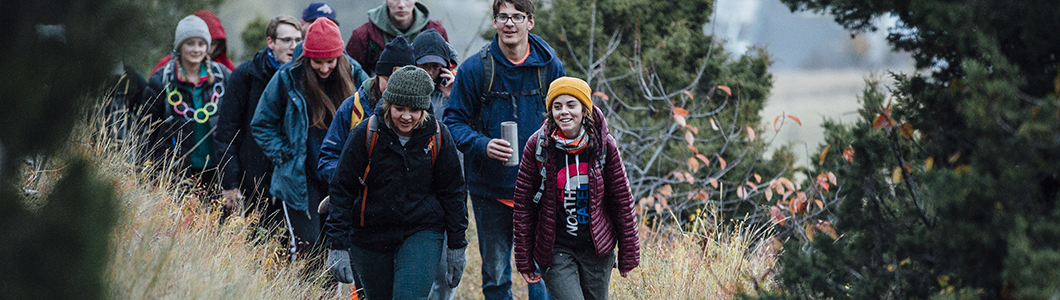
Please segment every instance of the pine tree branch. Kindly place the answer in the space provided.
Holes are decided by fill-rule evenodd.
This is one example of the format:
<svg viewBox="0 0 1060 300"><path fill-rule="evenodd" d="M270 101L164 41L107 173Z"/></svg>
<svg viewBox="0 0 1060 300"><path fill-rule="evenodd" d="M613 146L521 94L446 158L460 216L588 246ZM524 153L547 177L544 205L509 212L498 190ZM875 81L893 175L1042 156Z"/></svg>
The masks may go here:
<svg viewBox="0 0 1060 300"><path fill-rule="evenodd" d="M912 183L913 179L910 173L905 167L907 162L898 148L897 134L894 134L893 130L887 127L884 132L887 135L892 152L899 161L899 168L904 178L903 182L908 190L919 212L919 214L925 226L929 227L929 229L934 227L927 213L926 212L920 197Z"/></svg>

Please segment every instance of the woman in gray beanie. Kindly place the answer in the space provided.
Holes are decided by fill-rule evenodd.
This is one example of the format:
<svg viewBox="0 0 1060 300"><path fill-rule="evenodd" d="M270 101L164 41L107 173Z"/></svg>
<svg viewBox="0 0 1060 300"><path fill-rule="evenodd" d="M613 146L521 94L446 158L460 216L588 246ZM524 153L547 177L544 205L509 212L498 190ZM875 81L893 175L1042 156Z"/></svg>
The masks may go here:
<svg viewBox="0 0 1060 300"><path fill-rule="evenodd" d="M427 72L414 66L405 66L393 72L382 95L383 104L368 121L362 122L352 130L343 150L330 186L331 199L326 226L329 252L327 263L330 272L341 282L351 282L354 277L350 268L350 261L355 265L368 299L427 299L441 255L447 255L448 285L455 288L459 283L465 263L464 253L467 243L465 236L468 223L465 201L466 192L455 144L447 128L428 113L434 84ZM443 235L447 238L447 249L442 251Z"/></svg>
<svg viewBox="0 0 1060 300"><path fill-rule="evenodd" d="M177 26L173 43L173 54L175 58L153 74L143 95L148 104L147 112L148 122L161 122L160 126L152 131L150 138L152 152L154 160L176 159L179 166L186 169L185 176L199 180L202 186L214 180L214 167L217 163L218 158L212 156L212 133L217 123L216 113L220 99L225 93L225 80L229 74L229 70L219 63L211 61L208 54L211 38L207 24L196 15L190 15L180 20Z"/></svg>

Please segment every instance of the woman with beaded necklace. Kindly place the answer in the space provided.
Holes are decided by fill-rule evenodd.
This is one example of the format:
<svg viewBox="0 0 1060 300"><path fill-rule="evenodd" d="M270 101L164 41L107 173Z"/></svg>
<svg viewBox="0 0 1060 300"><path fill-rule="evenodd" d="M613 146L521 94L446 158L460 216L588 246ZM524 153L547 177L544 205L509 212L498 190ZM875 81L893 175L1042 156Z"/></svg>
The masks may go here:
<svg viewBox="0 0 1060 300"><path fill-rule="evenodd" d="M212 156L212 135L216 125L216 113L219 102L225 91L225 79L229 74L228 69L218 63L211 61L208 54L211 38L207 24L196 15L189 15L178 23L175 34L173 55L174 59L153 74L145 91L144 98L148 100L147 114L149 123L161 122L158 127L153 128L149 137L152 156L155 160L175 159L176 164L185 170L185 176L195 178L201 186L213 180L217 158Z"/></svg>

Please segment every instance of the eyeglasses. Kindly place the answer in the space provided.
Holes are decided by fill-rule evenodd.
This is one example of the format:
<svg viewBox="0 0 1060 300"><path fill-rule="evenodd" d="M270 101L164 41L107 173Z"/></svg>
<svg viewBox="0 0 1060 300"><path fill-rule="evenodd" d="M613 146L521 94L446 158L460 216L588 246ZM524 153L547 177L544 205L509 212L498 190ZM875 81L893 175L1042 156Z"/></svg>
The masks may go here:
<svg viewBox="0 0 1060 300"><path fill-rule="evenodd" d="M283 44L291 44L292 42L295 44L301 43L304 39L300 37L287 37L283 38L273 38L277 41Z"/></svg>
<svg viewBox="0 0 1060 300"><path fill-rule="evenodd" d="M508 20L511 20L513 24L518 24L522 23L526 20L528 16L523 14L505 15L507 14L498 14L494 16L494 22L503 24L508 22Z"/></svg>

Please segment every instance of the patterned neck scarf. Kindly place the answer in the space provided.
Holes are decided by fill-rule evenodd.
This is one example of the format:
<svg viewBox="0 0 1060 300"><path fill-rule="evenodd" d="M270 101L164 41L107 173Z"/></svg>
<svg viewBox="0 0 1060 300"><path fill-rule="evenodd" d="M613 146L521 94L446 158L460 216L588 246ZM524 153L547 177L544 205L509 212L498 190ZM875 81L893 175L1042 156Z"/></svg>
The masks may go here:
<svg viewBox="0 0 1060 300"><path fill-rule="evenodd" d="M551 136L556 142L556 147L571 154L577 155L586 148L588 140L584 126L580 131L577 137L571 138L566 137L558 128L553 132Z"/></svg>
<svg viewBox="0 0 1060 300"><path fill-rule="evenodd" d="M278 70L282 64L278 60L271 49L266 50L266 51L268 55L268 60L270 64L273 68Z"/></svg>

